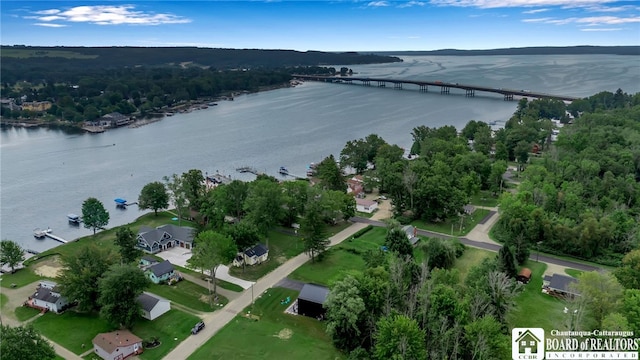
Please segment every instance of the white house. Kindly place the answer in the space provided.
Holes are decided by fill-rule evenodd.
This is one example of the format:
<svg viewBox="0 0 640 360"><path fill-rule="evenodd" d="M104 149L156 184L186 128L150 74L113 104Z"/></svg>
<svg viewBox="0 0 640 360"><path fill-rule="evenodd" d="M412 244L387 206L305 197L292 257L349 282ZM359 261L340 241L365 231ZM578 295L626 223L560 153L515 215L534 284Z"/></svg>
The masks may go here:
<svg viewBox="0 0 640 360"><path fill-rule="evenodd" d="M233 265L237 267L244 265L242 264L251 265L259 264L268 260L268 256L269 250L264 244L258 244L246 250L242 253L238 253L236 257L233 261Z"/></svg>
<svg viewBox="0 0 640 360"><path fill-rule="evenodd" d="M361 212L367 213L371 213L375 211L378 207L378 206L377 202L370 200L356 198L356 211Z"/></svg>
<svg viewBox="0 0 640 360"><path fill-rule="evenodd" d="M141 305L142 317L148 320L154 320L160 316L167 312L171 309L170 301L150 293L144 292L137 299L138 303Z"/></svg>
<svg viewBox="0 0 640 360"><path fill-rule="evenodd" d="M69 301L63 296L61 296L58 286L55 282L46 281L42 281L29 301L30 306L36 308L59 313L64 310Z"/></svg>
<svg viewBox="0 0 640 360"><path fill-rule="evenodd" d="M105 360L122 360L130 356L139 354L143 352L142 339L127 330L119 330L107 333L99 333L92 341L94 348L94 353Z"/></svg>

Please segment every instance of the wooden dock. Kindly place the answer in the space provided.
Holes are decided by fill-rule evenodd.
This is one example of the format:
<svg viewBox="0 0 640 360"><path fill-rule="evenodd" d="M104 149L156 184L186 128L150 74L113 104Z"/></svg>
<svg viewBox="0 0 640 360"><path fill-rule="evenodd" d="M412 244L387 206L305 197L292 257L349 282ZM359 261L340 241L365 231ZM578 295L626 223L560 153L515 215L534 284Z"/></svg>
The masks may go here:
<svg viewBox="0 0 640 360"><path fill-rule="evenodd" d="M49 232L48 234L47 232L45 236L57 241L58 241L64 244L68 243L68 241Z"/></svg>
<svg viewBox="0 0 640 360"><path fill-rule="evenodd" d="M259 175L264 174L255 168L247 166L243 167L240 167L235 170L241 173L250 173L256 175L256 176Z"/></svg>

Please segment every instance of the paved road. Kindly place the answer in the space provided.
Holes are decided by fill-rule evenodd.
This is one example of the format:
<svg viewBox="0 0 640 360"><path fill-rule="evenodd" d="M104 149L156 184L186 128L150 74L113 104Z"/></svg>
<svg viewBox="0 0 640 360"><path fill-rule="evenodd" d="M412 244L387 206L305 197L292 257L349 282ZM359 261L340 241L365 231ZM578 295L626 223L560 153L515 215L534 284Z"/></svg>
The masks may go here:
<svg viewBox="0 0 640 360"><path fill-rule="evenodd" d="M165 356L164 359L171 360L180 360L187 359L194 351L200 347L228 323L232 321L234 317L242 312L245 308L251 304L253 300L286 277L292 272L309 260L309 256L303 253L289 260L274 270L257 281L251 289L246 290L238 297L230 302L223 308L213 313L206 316L204 320L206 326L199 334L191 336L178 345L175 349ZM338 244L366 226L365 224L356 223L330 238L330 247Z"/></svg>
<svg viewBox="0 0 640 360"><path fill-rule="evenodd" d="M585 264L573 261L560 259L542 255L532 254L530 257L531 260L544 262L545 263L558 265L583 271L589 271L600 270L600 268L595 266ZM473 240L468 238L472 233L471 231L467 236L459 238L463 244L470 246L495 252L498 252L502 245L492 242ZM358 222L380 227L385 227L388 225L384 222L358 217L354 217L349 220L354 222ZM443 238L445 239L452 238L452 236L421 229L418 229L418 234L423 236L432 237ZM492 221L486 221L490 224L493 225L497 219ZM476 225L480 227L484 225ZM496 212L496 218L498 215Z"/></svg>

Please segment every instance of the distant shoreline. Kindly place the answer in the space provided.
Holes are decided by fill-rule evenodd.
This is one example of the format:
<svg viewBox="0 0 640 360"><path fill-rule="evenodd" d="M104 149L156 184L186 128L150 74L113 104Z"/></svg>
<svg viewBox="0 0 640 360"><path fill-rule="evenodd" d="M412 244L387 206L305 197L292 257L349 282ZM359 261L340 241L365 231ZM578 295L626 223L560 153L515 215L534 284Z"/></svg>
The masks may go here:
<svg viewBox="0 0 640 360"><path fill-rule="evenodd" d="M379 55L398 55L411 56L426 55L449 56L481 56L504 55L600 55L640 55L640 46L569 46L565 47L530 47L489 49L477 50L444 49L424 51L376 51L371 53Z"/></svg>

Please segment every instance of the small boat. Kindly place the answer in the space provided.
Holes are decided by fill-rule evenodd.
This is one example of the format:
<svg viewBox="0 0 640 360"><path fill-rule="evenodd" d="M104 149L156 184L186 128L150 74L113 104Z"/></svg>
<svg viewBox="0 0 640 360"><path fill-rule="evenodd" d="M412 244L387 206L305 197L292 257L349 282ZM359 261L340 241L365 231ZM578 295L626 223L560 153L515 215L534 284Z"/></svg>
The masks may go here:
<svg viewBox="0 0 640 360"><path fill-rule="evenodd" d="M210 102L209 101L208 106L217 106L218 104L214 102Z"/></svg>
<svg viewBox="0 0 640 360"><path fill-rule="evenodd" d="M128 205L126 199L118 198L114 199L115 202L117 207L123 207L123 208L127 206Z"/></svg>
<svg viewBox="0 0 640 360"><path fill-rule="evenodd" d="M48 228L44 230L37 228L33 230L34 237L40 239L41 239L47 236L45 235L52 232L51 228Z"/></svg>
<svg viewBox="0 0 640 360"><path fill-rule="evenodd" d="M287 168L283 166L281 166L279 170L279 173L282 175L289 175L289 172Z"/></svg>
<svg viewBox="0 0 640 360"><path fill-rule="evenodd" d="M80 216L71 213L67 215L68 219L69 222L73 224L79 224L81 221Z"/></svg>

